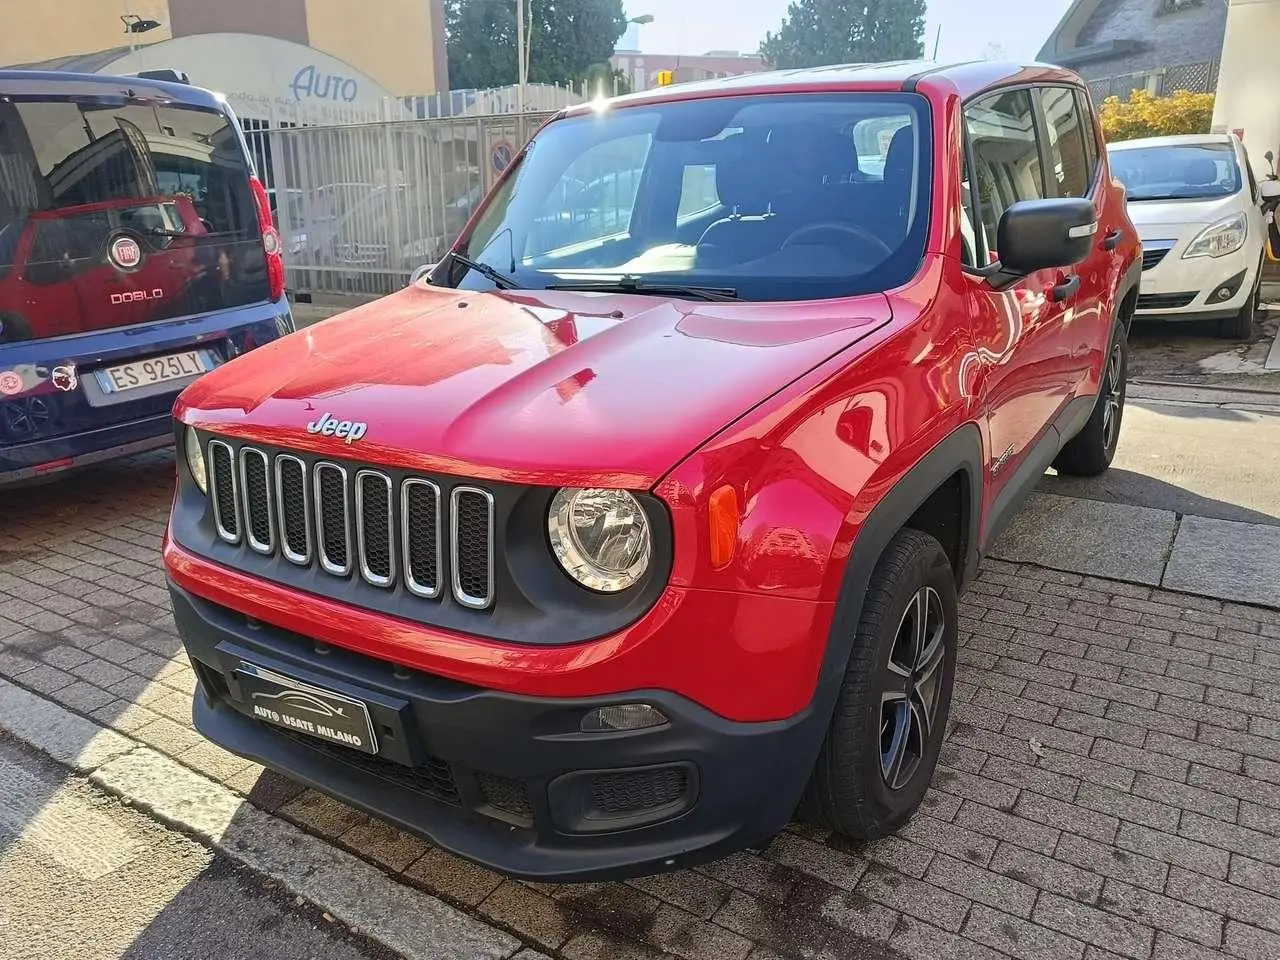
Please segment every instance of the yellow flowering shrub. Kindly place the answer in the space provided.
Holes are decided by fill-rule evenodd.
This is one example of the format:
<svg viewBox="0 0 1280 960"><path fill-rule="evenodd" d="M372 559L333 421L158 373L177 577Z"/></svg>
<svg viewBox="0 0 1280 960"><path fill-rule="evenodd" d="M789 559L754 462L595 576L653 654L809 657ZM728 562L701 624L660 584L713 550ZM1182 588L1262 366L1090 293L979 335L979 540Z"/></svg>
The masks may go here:
<svg viewBox="0 0 1280 960"><path fill-rule="evenodd" d="M1105 137L1110 142L1157 136L1209 133L1214 105L1214 94L1198 93L1182 90L1165 97L1156 97L1143 90L1136 90L1124 101L1114 96L1106 98L1100 108L1100 117Z"/></svg>

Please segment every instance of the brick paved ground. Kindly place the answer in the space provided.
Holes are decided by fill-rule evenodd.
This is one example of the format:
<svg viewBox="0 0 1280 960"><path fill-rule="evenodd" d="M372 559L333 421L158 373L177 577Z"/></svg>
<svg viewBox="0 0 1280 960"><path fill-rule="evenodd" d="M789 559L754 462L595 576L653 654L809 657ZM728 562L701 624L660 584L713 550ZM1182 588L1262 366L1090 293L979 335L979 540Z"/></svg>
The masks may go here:
<svg viewBox="0 0 1280 960"><path fill-rule="evenodd" d="M1025 960L1280 958L1280 613L1026 567L990 562L963 605L961 662L948 744L925 810L896 838L857 847L795 825L760 856L743 853L700 870L625 884L557 887L510 882L213 748L189 728L192 677L171 622L157 553L171 487L172 460L155 454L44 488L6 493L0 545L0 674L126 733L231 786L248 798L523 937L529 944L572 960L654 956L659 950L698 960L770 960L805 957L1021 958Z"/></svg>

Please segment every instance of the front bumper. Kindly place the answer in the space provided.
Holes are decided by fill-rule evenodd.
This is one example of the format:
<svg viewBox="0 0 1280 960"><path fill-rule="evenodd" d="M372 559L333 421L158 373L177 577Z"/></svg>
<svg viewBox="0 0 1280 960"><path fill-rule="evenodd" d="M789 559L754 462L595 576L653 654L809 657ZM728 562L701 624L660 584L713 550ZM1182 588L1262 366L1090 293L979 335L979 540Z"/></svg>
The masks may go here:
<svg viewBox="0 0 1280 960"><path fill-rule="evenodd" d="M765 841L787 824L801 796L826 725L811 709L789 719L757 723L729 721L676 694L660 690L639 690L588 698L544 698L494 691L404 668L266 625L191 594L170 582L176 621L199 680L193 717L200 732L223 747L421 835L444 848L506 874L547 881L619 878L689 867ZM318 686L342 691L368 702L381 742L377 757L280 730L252 718L234 677L239 663L248 662ZM594 706L629 702L653 704L670 719L666 726L624 733L581 733L580 718Z"/></svg>
<svg viewBox="0 0 1280 960"><path fill-rule="evenodd" d="M1221 319L1238 313L1252 294L1257 280L1260 261L1260 252L1248 243L1244 249L1220 258L1202 257L1184 259L1180 256L1183 248L1180 243L1168 251L1158 263L1142 272L1136 316L1194 320ZM1228 297L1215 295L1224 288L1232 291ZM1153 241L1146 249L1150 252L1155 249Z"/></svg>

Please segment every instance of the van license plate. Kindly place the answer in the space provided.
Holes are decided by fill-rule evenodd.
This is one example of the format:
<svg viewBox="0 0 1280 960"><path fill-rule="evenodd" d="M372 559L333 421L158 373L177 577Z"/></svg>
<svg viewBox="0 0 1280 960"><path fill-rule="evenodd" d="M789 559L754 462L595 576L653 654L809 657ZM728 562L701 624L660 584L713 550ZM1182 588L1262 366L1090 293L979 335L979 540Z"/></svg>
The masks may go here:
<svg viewBox="0 0 1280 960"><path fill-rule="evenodd" d="M217 363L208 350L195 350L170 355L139 360L106 368L95 372L98 383L104 393L111 394L124 392L166 382L194 377L214 369Z"/></svg>
<svg viewBox="0 0 1280 960"><path fill-rule="evenodd" d="M236 674L253 716L261 721L328 742L338 744L368 754L377 754L377 747L373 727L366 704L350 697L304 683L252 664L241 662Z"/></svg>

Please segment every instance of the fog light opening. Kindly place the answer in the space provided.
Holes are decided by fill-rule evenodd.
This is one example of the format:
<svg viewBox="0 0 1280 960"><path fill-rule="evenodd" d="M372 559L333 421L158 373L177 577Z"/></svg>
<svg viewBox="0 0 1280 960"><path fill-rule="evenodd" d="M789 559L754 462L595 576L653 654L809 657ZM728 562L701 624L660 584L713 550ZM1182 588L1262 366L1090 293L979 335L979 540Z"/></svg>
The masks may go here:
<svg viewBox="0 0 1280 960"><path fill-rule="evenodd" d="M652 728L667 724L669 720L660 710L647 704L632 703L605 706L592 709L583 718L580 725L581 730L587 733L629 731Z"/></svg>

